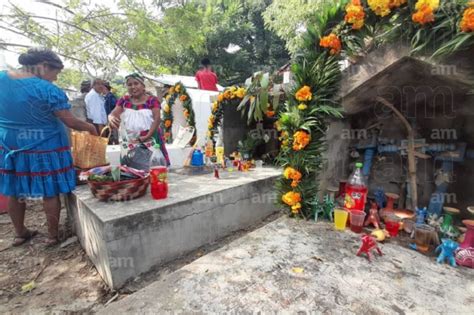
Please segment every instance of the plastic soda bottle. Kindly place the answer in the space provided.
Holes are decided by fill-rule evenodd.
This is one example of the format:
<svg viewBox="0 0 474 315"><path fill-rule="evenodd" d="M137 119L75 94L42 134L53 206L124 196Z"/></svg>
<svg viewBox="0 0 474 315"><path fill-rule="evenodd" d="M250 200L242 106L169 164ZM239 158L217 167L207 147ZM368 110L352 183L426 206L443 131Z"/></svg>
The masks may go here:
<svg viewBox="0 0 474 315"><path fill-rule="evenodd" d="M359 211L364 211L367 198L368 188L366 181L362 173L363 163L356 163L356 168L354 172L350 176L346 185L346 190L344 202L344 205L347 210L352 211L356 210Z"/></svg>

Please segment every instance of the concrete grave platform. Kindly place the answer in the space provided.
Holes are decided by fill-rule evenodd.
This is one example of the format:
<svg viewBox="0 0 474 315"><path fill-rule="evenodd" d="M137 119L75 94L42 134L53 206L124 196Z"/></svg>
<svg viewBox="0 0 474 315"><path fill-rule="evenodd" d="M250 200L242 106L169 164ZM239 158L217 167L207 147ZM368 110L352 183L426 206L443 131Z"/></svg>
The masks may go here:
<svg viewBox="0 0 474 315"><path fill-rule="evenodd" d="M92 196L87 186L81 186L67 198L68 215L72 218L74 230L78 236L83 247L101 275L110 287L119 288L128 280L150 270L153 266L171 261L186 253L224 237L235 231L246 228L262 220L276 211L274 187L275 180L282 172L273 168L262 168L245 172L221 173L221 179L215 179L212 174L186 176L175 173L169 174L169 195L166 200L152 200L150 193L140 199L124 202L101 202Z"/></svg>
<svg viewBox="0 0 474 315"><path fill-rule="evenodd" d="M390 241L380 245L384 255L374 257L370 264L365 257L356 257L361 236L348 231L338 232L333 229L333 225L325 222L317 223L292 219L284 216L200 258L131 295L100 310L98 314L319 314L472 314L474 307L474 270L460 267L454 268L444 264L437 264L434 257L428 257Z"/></svg>

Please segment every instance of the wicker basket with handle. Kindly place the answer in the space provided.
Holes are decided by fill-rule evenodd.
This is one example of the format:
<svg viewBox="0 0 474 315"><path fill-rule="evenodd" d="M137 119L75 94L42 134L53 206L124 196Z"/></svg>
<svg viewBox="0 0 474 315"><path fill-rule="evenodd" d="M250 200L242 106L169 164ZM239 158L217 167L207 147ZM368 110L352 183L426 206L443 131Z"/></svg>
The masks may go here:
<svg viewBox="0 0 474 315"><path fill-rule="evenodd" d="M149 183L149 174L143 178L134 179L116 182L108 182L88 181L89 188L90 188L93 195L97 198L102 201L125 201L134 199L138 198L142 196L146 193Z"/></svg>
<svg viewBox="0 0 474 315"><path fill-rule="evenodd" d="M85 132L80 132L72 131L71 135L72 157L73 155L74 166L83 169L88 169L107 164L106 157L106 151L109 139L111 133L109 131L109 137L103 137L104 132L111 129L108 127L104 127L100 136L95 136Z"/></svg>

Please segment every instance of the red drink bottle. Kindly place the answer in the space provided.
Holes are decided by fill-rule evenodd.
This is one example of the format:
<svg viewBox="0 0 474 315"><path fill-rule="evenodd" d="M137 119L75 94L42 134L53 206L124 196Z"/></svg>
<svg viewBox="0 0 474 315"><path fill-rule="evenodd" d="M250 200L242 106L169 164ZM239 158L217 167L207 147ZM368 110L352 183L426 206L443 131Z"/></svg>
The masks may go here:
<svg viewBox="0 0 474 315"><path fill-rule="evenodd" d="M350 177L346 185L346 192L345 196L344 203L345 208L349 211L355 211L353 210L361 211L365 211L365 205L367 197L368 189L366 181L363 175L361 170L364 164L361 163L356 163L356 168Z"/></svg>

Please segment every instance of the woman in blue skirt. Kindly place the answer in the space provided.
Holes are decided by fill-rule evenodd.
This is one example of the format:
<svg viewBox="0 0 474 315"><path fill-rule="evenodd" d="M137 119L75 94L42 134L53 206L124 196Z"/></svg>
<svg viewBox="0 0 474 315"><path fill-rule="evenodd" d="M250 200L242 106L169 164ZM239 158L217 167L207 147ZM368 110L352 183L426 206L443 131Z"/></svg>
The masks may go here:
<svg viewBox="0 0 474 315"><path fill-rule="evenodd" d="M75 187L75 173L67 134L64 125L72 129L89 132L96 135L96 131L93 125L77 119L70 113L68 99L64 92L52 83L63 68L63 63L55 53L48 49L34 48L19 56L19 62L23 67L18 71L0 71L0 193L9 197L8 209L16 234L12 246L20 246L38 233L28 230L24 224L26 199L42 199L48 224L48 245L58 244L58 231L60 208L59 194L71 192Z"/></svg>

